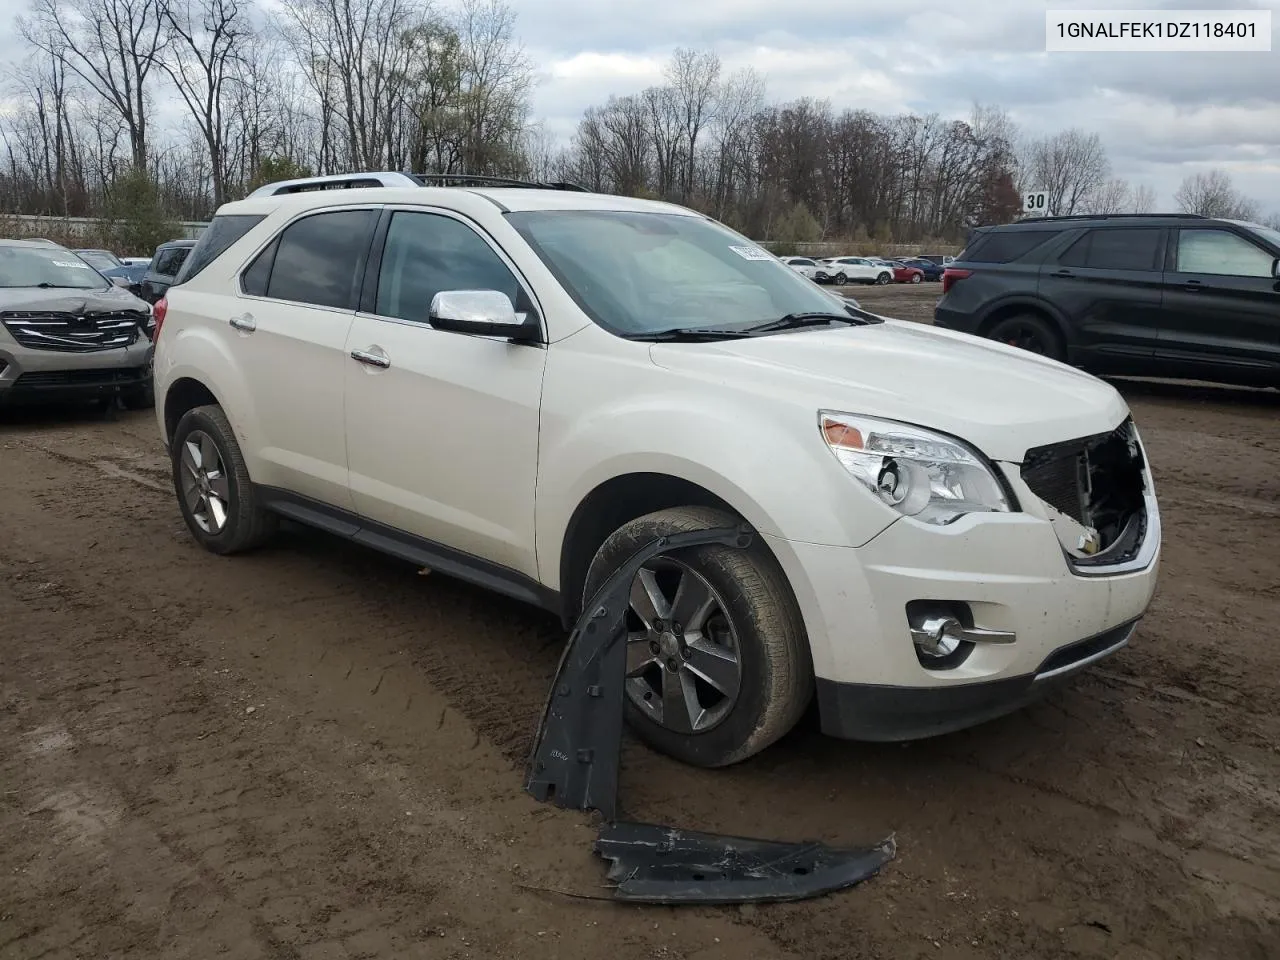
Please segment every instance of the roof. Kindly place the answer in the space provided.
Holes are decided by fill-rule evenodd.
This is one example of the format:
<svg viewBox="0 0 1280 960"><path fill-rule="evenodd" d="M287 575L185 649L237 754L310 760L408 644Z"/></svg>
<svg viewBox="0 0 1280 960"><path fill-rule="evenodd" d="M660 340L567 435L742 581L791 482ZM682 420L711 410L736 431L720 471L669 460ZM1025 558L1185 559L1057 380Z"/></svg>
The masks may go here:
<svg viewBox="0 0 1280 960"><path fill-rule="evenodd" d="M402 187L389 186L317 190L275 195L254 195L226 204L217 211L219 215L272 212L278 209L302 210L366 204L435 205L465 212L482 204L490 210L495 207L505 212L531 211L578 210L657 212L689 216L702 216L695 211L665 202L570 190L506 187Z"/></svg>
<svg viewBox="0 0 1280 960"><path fill-rule="evenodd" d="M1003 224L991 224L980 226L975 230L1014 229L1033 231L1038 230L1055 230L1098 225L1131 227L1138 226L1163 227L1178 221L1203 221L1217 219L1203 217L1193 214L1087 214L1066 216L1026 218Z"/></svg>
<svg viewBox="0 0 1280 960"><path fill-rule="evenodd" d="M46 250L52 247L56 249L67 249L53 242L40 238L32 239L0 238L0 245L24 248L44 249Z"/></svg>

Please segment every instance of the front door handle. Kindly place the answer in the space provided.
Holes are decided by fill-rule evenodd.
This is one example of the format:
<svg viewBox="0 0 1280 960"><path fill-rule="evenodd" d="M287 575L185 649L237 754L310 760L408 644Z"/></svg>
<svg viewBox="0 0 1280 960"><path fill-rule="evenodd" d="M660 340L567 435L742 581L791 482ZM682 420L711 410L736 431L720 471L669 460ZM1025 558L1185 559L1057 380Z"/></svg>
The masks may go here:
<svg viewBox="0 0 1280 960"><path fill-rule="evenodd" d="M390 359L384 353L380 352L375 353L370 350L352 350L350 356L359 362L372 366L380 368L389 368L391 365Z"/></svg>
<svg viewBox="0 0 1280 960"><path fill-rule="evenodd" d="M1201 292L1203 289L1201 282L1197 280L1189 280L1184 282L1184 289L1190 292Z"/></svg>
<svg viewBox="0 0 1280 960"><path fill-rule="evenodd" d="M243 315L231 317L229 321L230 326L239 331L250 333L256 331L256 322L251 314L247 313Z"/></svg>
<svg viewBox="0 0 1280 960"><path fill-rule="evenodd" d="M1075 274L1067 270L1060 270L1051 274L1052 278L1067 279L1075 279Z"/></svg>

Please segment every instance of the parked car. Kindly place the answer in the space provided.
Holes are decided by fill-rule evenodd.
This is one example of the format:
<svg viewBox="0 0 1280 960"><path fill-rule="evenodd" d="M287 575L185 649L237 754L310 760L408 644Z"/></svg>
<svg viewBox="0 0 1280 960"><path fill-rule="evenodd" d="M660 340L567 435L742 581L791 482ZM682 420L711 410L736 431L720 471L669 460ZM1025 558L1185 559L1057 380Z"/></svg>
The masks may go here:
<svg viewBox="0 0 1280 960"><path fill-rule="evenodd" d="M924 279L925 273L921 268L910 265L900 261L893 261L892 265L894 273L893 278L895 282L906 283L920 283Z"/></svg>
<svg viewBox="0 0 1280 960"><path fill-rule="evenodd" d="M839 285L847 283L873 283L886 284L892 281L893 272L891 267L873 263L869 258L853 257L837 257L824 260L832 274L834 282Z"/></svg>
<svg viewBox="0 0 1280 960"><path fill-rule="evenodd" d="M929 281L940 281L945 268L939 264L932 261L921 258L909 258L901 261L903 264L920 269L923 275L923 279Z"/></svg>
<svg viewBox="0 0 1280 960"><path fill-rule="evenodd" d="M127 263L120 266L101 270L104 277L114 281L118 278L123 280L126 289L136 296L142 297L142 282L146 274L148 261L141 264L132 265Z"/></svg>
<svg viewBox="0 0 1280 960"><path fill-rule="evenodd" d="M798 273L818 283L828 283L831 279L831 275L823 261L816 261L810 258L796 256L780 257L782 261Z"/></svg>
<svg viewBox="0 0 1280 960"><path fill-rule="evenodd" d="M1181 215L1083 216L1031 220L977 229L958 260L947 268L934 320L938 326L984 336L1100 373L1197 378L1237 384L1280 386L1280 232L1256 223Z"/></svg>
<svg viewBox="0 0 1280 960"><path fill-rule="evenodd" d="M158 246L142 279L140 297L153 304L163 297L170 286L174 283L186 260L196 243L194 239L181 238L169 241Z"/></svg>
<svg viewBox="0 0 1280 960"><path fill-rule="evenodd" d="M140 266L145 267L149 266L153 258L149 256L145 257L124 257L120 258L122 262L125 266Z"/></svg>
<svg viewBox="0 0 1280 960"><path fill-rule="evenodd" d="M111 251L103 249L76 249L72 251L81 259L100 272L122 266L123 262Z"/></svg>
<svg viewBox="0 0 1280 960"><path fill-rule="evenodd" d="M944 267L953 262L956 258L950 255L934 254L924 254L919 258L930 261Z"/></svg>
<svg viewBox="0 0 1280 960"><path fill-rule="evenodd" d="M647 742L689 763L716 767L751 756L791 729L815 694L825 731L870 740L910 739L957 729L1015 709L1066 676L1124 647L1155 590L1161 526L1141 443L1121 395L1105 382L1020 350L848 308L742 236L698 213L663 203L557 189L496 187L479 180L467 189L328 189L253 197L222 206L156 313L157 426L170 453L177 504L194 539L215 554L235 554L265 543L283 516L558 612L568 626L594 591L641 547L673 532L748 523L753 544L673 550L646 564L633 579L627 640L627 716Z"/></svg>
<svg viewBox="0 0 1280 960"><path fill-rule="evenodd" d="M0 405L46 401L120 401L128 408L144 408L152 403L150 313L148 305L104 277L73 252L48 244L18 240L0 240Z"/></svg>

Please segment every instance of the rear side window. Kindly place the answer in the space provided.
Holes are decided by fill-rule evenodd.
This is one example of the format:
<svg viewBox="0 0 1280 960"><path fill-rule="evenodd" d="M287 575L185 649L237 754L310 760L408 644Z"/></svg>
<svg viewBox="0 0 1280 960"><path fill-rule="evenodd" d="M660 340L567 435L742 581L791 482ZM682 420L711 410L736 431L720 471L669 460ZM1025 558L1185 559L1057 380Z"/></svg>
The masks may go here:
<svg viewBox="0 0 1280 960"><path fill-rule="evenodd" d="M215 216L198 240L184 264L184 268L174 282L181 283L193 278L251 229L264 219L266 215L252 214L233 214Z"/></svg>
<svg viewBox="0 0 1280 960"><path fill-rule="evenodd" d="M354 309L356 281L362 271L375 214L372 210L342 210L312 215L291 223L278 238L266 286L266 297L320 306ZM258 265L261 256L250 268L250 275Z"/></svg>
<svg viewBox="0 0 1280 960"><path fill-rule="evenodd" d="M1019 230L990 232L976 236L962 254L962 259L969 262L990 263L1007 263L1021 258L1058 234L1052 231L1038 230Z"/></svg>
<svg viewBox="0 0 1280 960"><path fill-rule="evenodd" d="M1153 271L1157 269L1157 258L1160 245L1161 231L1157 229L1101 229L1089 231L1071 245L1058 259L1061 265L1101 269Z"/></svg>

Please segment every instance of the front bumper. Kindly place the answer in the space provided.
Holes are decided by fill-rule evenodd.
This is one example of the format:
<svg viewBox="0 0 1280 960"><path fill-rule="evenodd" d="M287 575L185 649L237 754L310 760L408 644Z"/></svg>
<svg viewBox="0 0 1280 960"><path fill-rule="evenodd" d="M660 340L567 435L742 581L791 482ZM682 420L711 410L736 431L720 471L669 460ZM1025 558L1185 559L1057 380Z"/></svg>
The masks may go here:
<svg viewBox="0 0 1280 960"><path fill-rule="evenodd" d="M131 389L144 387L151 381L153 347L149 340L141 339L128 347L91 353L70 353L9 347L0 342L0 405L16 405L69 402L112 396Z"/></svg>
<svg viewBox="0 0 1280 960"><path fill-rule="evenodd" d="M792 584L808 630L824 728L837 735L874 740L911 739L957 729L1017 708L1054 680L1122 648L1154 594L1159 564L1159 511L1153 497L1141 566L1118 567L1112 574L1096 569L1086 576L1073 572L1049 521L1026 513L972 514L942 528L899 519L862 547L841 547L766 538ZM976 644L964 661L949 669L927 669L916 654L906 610L914 600L966 604L976 627L1017 635L1013 643Z"/></svg>

